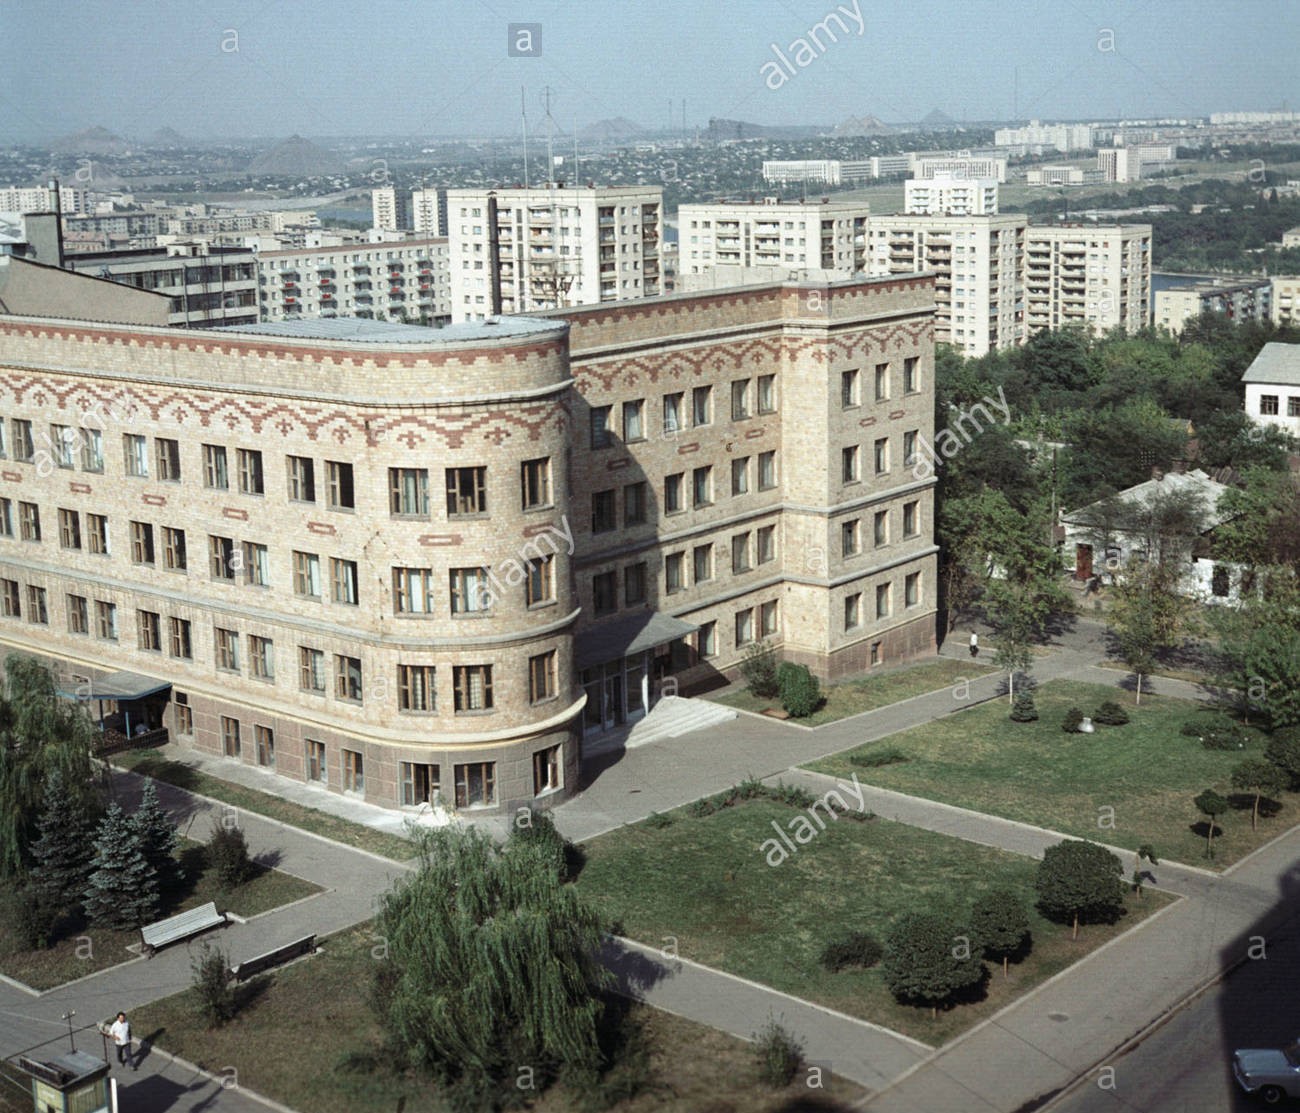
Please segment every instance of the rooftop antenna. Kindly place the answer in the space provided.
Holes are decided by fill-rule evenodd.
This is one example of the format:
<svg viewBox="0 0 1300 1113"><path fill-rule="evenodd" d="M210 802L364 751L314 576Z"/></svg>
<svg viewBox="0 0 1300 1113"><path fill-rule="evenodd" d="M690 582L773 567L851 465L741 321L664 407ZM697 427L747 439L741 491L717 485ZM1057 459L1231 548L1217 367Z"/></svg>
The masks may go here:
<svg viewBox="0 0 1300 1113"><path fill-rule="evenodd" d="M555 182L553 149L554 127L555 122L550 110L551 96L551 90L548 84L544 89L544 93L546 112L547 134L547 184Z"/></svg>
<svg viewBox="0 0 1300 1113"><path fill-rule="evenodd" d="M521 115L523 131L523 167L524 187L528 189L529 183L528 158L528 142L526 108L526 87L521 86Z"/></svg>

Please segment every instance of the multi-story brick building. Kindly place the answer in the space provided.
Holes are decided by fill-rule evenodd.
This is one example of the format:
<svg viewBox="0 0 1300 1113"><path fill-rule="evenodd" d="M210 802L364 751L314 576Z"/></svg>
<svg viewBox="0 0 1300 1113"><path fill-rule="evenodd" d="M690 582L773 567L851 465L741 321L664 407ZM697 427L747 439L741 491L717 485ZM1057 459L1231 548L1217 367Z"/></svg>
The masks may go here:
<svg viewBox="0 0 1300 1113"><path fill-rule="evenodd" d="M758 287L603 306L433 330L371 321L307 319L203 332L39 318L0 317L0 644L51 658L65 690L93 700L119 729L166 728L183 744L388 806L417 805L438 792L463 808L559 797L576 786L582 736L642 715L669 675L688 690L734 668L751 645L765 641L829 678L933 649L936 590L931 471L911 462L933 438L933 278L912 277Z"/></svg>

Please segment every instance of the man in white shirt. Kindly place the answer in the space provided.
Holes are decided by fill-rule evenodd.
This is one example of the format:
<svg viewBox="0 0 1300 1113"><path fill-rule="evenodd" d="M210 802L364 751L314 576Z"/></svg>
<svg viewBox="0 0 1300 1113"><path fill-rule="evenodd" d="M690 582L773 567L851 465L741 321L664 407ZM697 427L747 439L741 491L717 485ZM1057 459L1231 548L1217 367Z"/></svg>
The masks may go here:
<svg viewBox="0 0 1300 1113"><path fill-rule="evenodd" d="M138 1069L131 1056L131 1034L130 1025L124 1012L119 1012L114 1022L109 1029L109 1033L117 1048L118 1065L131 1064L133 1070Z"/></svg>

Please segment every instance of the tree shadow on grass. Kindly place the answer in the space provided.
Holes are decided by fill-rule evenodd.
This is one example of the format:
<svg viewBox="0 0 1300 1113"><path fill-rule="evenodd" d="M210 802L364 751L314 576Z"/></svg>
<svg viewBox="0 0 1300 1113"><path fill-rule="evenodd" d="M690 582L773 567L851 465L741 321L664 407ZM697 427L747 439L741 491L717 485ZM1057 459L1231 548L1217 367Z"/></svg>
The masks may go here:
<svg viewBox="0 0 1300 1113"><path fill-rule="evenodd" d="M1234 810L1249 813L1254 809L1255 798L1253 793L1232 793L1227 796L1230 805ZM1264 795L1259 801L1259 817L1262 819L1275 817L1283 808L1282 802Z"/></svg>

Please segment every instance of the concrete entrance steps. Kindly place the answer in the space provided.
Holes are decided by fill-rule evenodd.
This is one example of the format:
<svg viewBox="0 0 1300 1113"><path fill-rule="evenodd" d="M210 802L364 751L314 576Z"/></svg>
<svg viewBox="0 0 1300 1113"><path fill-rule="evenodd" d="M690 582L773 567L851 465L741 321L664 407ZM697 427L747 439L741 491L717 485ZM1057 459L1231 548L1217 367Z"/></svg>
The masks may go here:
<svg viewBox="0 0 1300 1113"><path fill-rule="evenodd" d="M736 710L708 701L676 696L665 696L640 720L628 730L624 746L629 749L703 729L737 718Z"/></svg>

